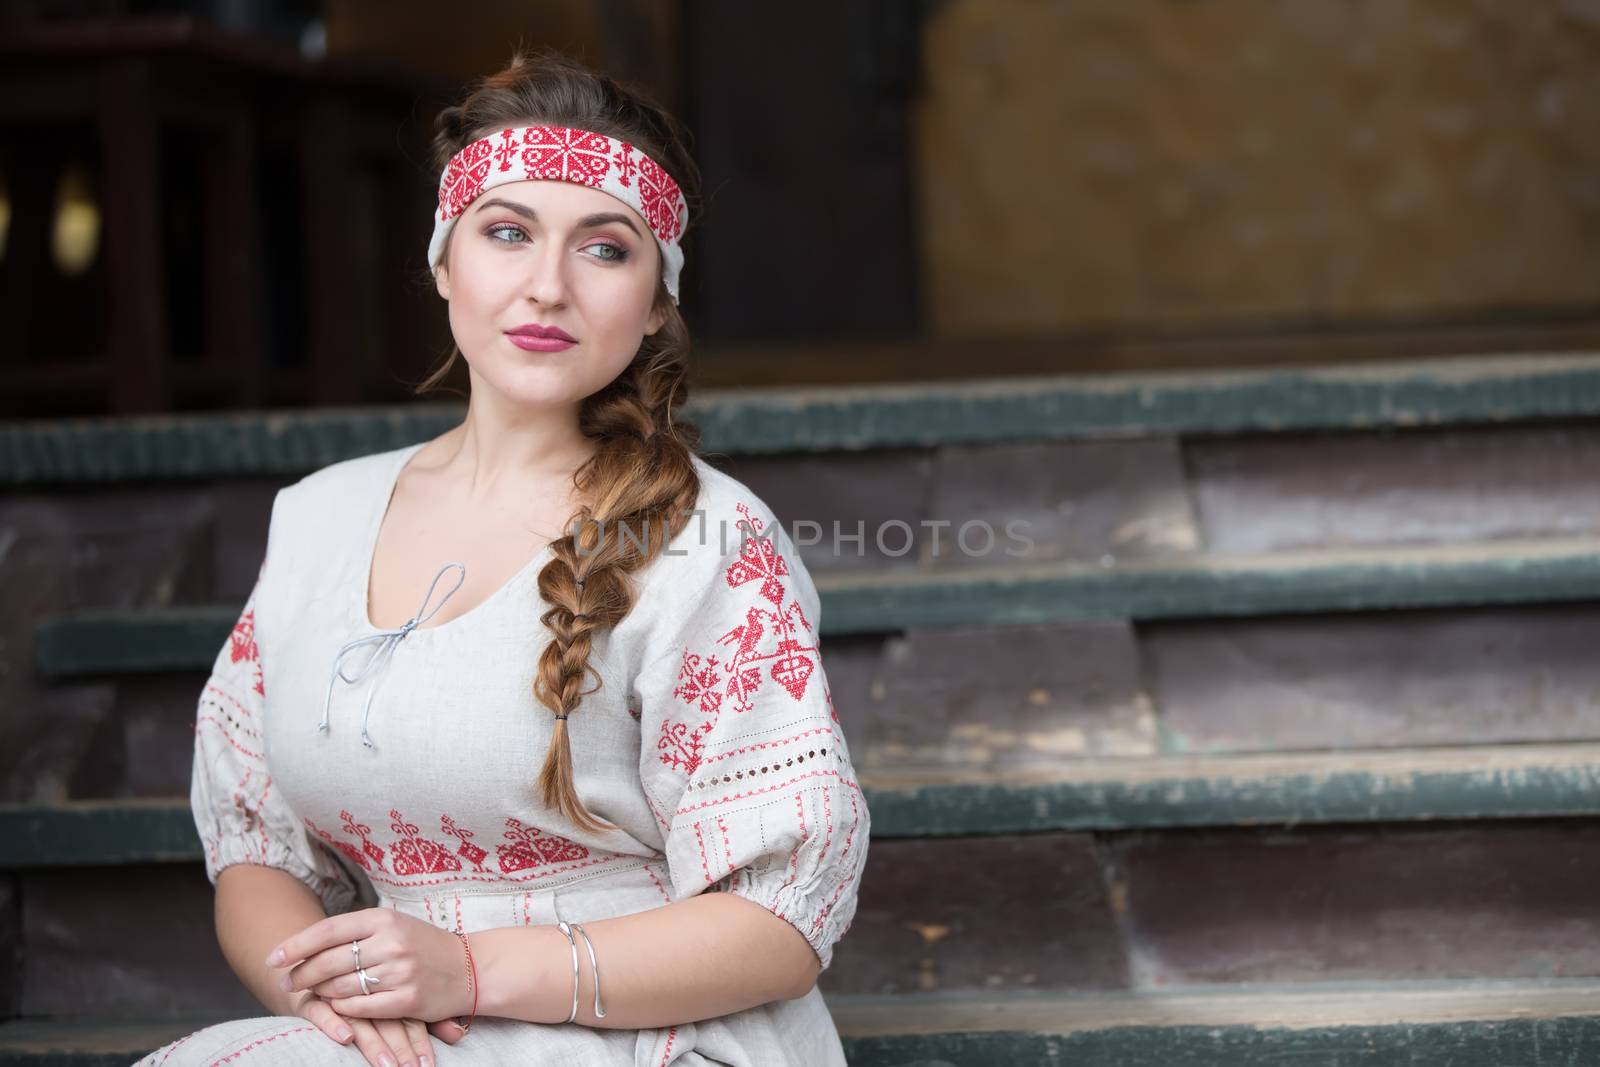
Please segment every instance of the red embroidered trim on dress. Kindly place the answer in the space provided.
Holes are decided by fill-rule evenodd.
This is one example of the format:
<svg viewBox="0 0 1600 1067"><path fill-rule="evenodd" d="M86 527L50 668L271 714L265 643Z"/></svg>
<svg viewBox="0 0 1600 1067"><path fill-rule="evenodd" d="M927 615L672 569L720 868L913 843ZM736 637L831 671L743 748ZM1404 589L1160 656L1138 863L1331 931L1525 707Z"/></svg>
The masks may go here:
<svg viewBox="0 0 1600 1067"><path fill-rule="evenodd" d="M390 828L403 836L404 840L392 842L390 846L391 867L394 874L402 876L438 873L462 870L462 864L445 846L421 836L417 825L407 823L398 809L391 809L389 813L391 820Z"/></svg>
<svg viewBox="0 0 1600 1067"><path fill-rule="evenodd" d="M507 842L496 846L495 853L499 875L484 864L491 853L473 841L479 832L463 827L448 812L440 816L441 834L460 842L454 853L443 843L423 836L417 824L407 822L399 809L390 809L390 829L401 836L389 844L390 872L399 877L391 880L374 875L373 881L399 886L434 884L452 879L414 881L412 876L465 871L459 857L464 857L474 870L461 876L463 880L524 882L534 879L502 877L525 871L537 871L536 878L584 868L613 859L630 858L617 856L592 857L588 848L564 837L527 825L515 817L505 819L503 835ZM302 820L312 832L371 874L384 870L384 850L370 839L370 829L346 810L340 812L343 834L359 838L360 848L329 833L309 818Z"/></svg>
<svg viewBox="0 0 1600 1067"><path fill-rule="evenodd" d="M498 845L496 850L501 870L507 873L530 869L545 865L576 861L589 857L590 850L559 835L550 834L535 827L525 825L517 818L508 818L504 835L511 843Z"/></svg>
<svg viewBox="0 0 1600 1067"><path fill-rule="evenodd" d="M442 832L458 839L461 843L457 852L473 864L475 870L480 872L484 870L482 862L489 854L486 850L471 842L471 838L476 836L474 832L457 826L453 818L446 814L441 816Z"/></svg>
<svg viewBox="0 0 1600 1067"><path fill-rule="evenodd" d="M682 815L732 801L756 796L771 792L810 778L821 777L831 777L838 778L841 784L853 789L860 789L856 782L844 778L837 770L818 770L760 789L730 795L679 808L675 814Z"/></svg>
<svg viewBox="0 0 1600 1067"><path fill-rule="evenodd" d="M813 626L796 599L790 598L783 579L792 572L770 533L764 533L765 522L746 504L739 503L741 538L739 557L726 567L723 578L730 589L751 586L757 602L745 606L743 619L715 641L725 652L683 649L674 695L706 718L696 724L664 718L656 745L661 763L692 776L704 761L704 748L723 711L730 706L737 715L754 709L757 695L769 680L797 702L804 698L809 680L821 667Z"/></svg>
<svg viewBox="0 0 1600 1067"><path fill-rule="evenodd" d="M318 1030L313 1026L301 1026L253 1041L230 1054L213 1061L212 1067L235 1060L250 1050L270 1043L284 1037L299 1033Z"/></svg>
<svg viewBox="0 0 1600 1067"><path fill-rule="evenodd" d="M233 628L229 640L229 652L232 663L248 662L252 665L254 676L253 687L256 693L264 696L264 687L259 648L254 636L255 630L253 607L247 607Z"/></svg>
<svg viewBox="0 0 1600 1067"><path fill-rule="evenodd" d="M859 829L860 815L855 794L850 794L853 819L851 828L847 835L845 843L837 862L841 868L851 851L855 832ZM839 883L833 895L815 919L812 929L814 933L820 927L846 889L851 883L851 879L845 877Z"/></svg>

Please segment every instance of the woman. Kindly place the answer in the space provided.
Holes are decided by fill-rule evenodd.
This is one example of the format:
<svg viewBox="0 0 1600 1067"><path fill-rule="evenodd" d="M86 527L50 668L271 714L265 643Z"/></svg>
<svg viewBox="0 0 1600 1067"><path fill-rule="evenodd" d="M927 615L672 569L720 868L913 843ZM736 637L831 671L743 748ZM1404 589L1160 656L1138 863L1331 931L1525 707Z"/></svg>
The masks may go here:
<svg viewBox="0 0 1600 1067"><path fill-rule="evenodd" d="M814 983L852 918L870 825L818 659L818 595L787 534L761 499L697 455L698 431L672 419L685 397L686 330L675 300L696 172L671 118L636 94L557 55L521 56L440 117L434 152L442 174L430 263L472 385L466 421L435 440L328 466L277 494L259 580L199 702L192 801L216 900L217 935L233 969L273 1016L210 1026L152 1054L145 1063L752 1065L843 1065L839 1038Z"/></svg>

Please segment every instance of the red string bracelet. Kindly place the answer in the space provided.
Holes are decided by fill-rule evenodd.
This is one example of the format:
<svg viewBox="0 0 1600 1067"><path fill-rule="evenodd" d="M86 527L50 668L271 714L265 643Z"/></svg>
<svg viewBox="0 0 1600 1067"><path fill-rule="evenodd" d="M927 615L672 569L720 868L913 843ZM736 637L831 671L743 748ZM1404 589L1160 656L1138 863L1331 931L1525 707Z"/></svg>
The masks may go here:
<svg viewBox="0 0 1600 1067"><path fill-rule="evenodd" d="M468 978L469 988L472 993L472 1003L471 1014L466 1023L461 1023L458 1017L457 1023L461 1027L463 1037L469 1032L471 1024L475 1019L478 1002L478 988L475 971L475 963L472 956L468 936L459 929L454 932L462 941L465 950L468 967Z"/></svg>

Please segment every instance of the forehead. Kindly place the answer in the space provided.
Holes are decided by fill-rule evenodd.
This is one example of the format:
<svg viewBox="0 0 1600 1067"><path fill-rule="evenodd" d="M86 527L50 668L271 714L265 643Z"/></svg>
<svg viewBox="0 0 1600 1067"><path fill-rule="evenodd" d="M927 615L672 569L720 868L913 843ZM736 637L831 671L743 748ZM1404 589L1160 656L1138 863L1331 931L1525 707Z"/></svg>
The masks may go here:
<svg viewBox="0 0 1600 1067"><path fill-rule="evenodd" d="M541 224L556 226L574 225L585 216L600 213L619 213L629 218L644 236L650 236L649 227L641 215L630 205L607 192L580 183L546 179L533 179L508 182L494 186L483 193L469 210L475 212L496 198L521 205L536 213Z"/></svg>

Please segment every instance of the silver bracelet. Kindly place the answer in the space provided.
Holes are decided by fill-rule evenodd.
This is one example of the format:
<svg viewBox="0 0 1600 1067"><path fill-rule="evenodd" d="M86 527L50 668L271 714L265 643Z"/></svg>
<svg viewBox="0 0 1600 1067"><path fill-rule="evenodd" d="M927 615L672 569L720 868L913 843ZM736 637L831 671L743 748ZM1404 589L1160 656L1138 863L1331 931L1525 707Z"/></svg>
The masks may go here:
<svg viewBox="0 0 1600 1067"><path fill-rule="evenodd" d="M593 1010L596 1018L603 1019L607 1015L601 1003L601 985L596 955L589 936L580 925L573 924L572 928L583 937L591 963L594 980L594 987L595 997Z"/></svg>
<svg viewBox="0 0 1600 1067"><path fill-rule="evenodd" d="M573 974L573 989L571 1014L564 1022L571 1023L576 1020L578 1012L579 986L579 960L576 942L569 924L564 921L558 921L556 925L570 943Z"/></svg>

